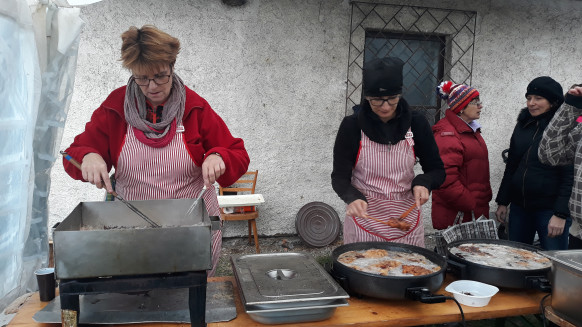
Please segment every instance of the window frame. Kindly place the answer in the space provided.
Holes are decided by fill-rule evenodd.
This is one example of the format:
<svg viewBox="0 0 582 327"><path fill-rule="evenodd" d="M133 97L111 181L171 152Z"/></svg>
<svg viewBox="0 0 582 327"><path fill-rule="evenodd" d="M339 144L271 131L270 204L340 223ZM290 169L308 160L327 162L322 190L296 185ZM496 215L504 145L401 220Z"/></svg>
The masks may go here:
<svg viewBox="0 0 582 327"><path fill-rule="evenodd" d="M366 43L368 37L381 38L388 40L403 40L426 41L437 41L439 45L439 53L437 67L437 83L434 87L440 83L444 79L445 65L445 56L447 52L447 47L448 41L446 35L434 34L425 34L401 32L385 31L377 29L365 29L365 38L364 43ZM435 106L427 105L410 105L410 109L425 111L425 115L427 110L435 110L434 122L438 121L440 117L440 113L439 111L442 105L442 99L435 95L437 99ZM364 63L366 59L366 47L363 52L364 54ZM399 58L407 64L409 59ZM363 88L361 94L361 101L364 100ZM406 88L407 84L402 86ZM413 83L410 87L414 87ZM432 92L434 95L434 88Z"/></svg>
<svg viewBox="0 0 582 327"><path fill-rule="evenodd" d="M442 42L441 51L439 58L438 79L437 85L444 80L450 80L455 83L471 85L472 78L477 22L477 12L463 10L440 8L357 1L350 1L351 7L350 32L348 48L348 59L346 77L345 115L350 115L354 112L351 108L362 103L362 75L366 35L381 35L403 36L407 39L437 39ZM443 116L447 103L435 94L437 101L437 107L434 115L428 114L428 110L433 110L433 106L412 106L416 110L423 110L432 125Z"/></svg>

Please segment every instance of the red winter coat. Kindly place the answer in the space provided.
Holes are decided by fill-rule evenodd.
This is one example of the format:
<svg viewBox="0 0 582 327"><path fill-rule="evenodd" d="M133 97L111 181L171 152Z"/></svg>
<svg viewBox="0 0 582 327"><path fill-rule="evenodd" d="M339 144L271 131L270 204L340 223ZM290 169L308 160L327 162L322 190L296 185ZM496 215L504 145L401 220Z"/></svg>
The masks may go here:
<svg viewBox="0 0 582 327"><path fill-rule="evenodd" d="M203 98L193 91L186 87L185 111L183 116L184 134L184 140L190 156L197 166L201 166L206 155L216 152L220 154L226 166L226 172L216 181L223 186L228 186L234 183L247 169L250 161L242 139L233 137L225 123ZM91 120L86 124L84 132L76 136L72 145L65 151L80 163L87 153L97 153L101 155L106 163L108 171L116 164L124 142L128 123L125 119L124 110L125 86L113 91L102 104L92 115ZM64 169L73 179L83 180L81 171L63 158Z"/></svg>
<svg viewBox="0 0 582 327"><path fill-rule="evenodd" d="M492 198L492 192L490 184L490 177L488 155L488 150L479 130L475 132L460 118L451 111L446 109L445 117L435 124L432 129L446 172L446 179L439 189L432 191L432 217L433 227L437 229L444 229L453 224L454 219L459 211L464 212L464 222L471 218L471 211L474 211L476 219L482 215L489 217L489 202Z"/></svg>

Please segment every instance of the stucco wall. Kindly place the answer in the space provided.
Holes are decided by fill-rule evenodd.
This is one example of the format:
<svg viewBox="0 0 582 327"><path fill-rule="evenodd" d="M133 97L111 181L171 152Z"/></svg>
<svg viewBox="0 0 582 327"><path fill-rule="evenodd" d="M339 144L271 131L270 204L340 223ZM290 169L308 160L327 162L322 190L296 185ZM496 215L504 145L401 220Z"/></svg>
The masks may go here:
<svg viewBox="0 0 582 327"><path fill-rule="evenodd" d="M251 159L250 169L259 169L257 192L264 195L266 203L260 207L259 234L267 235L295 233L294 218L302 206L313 201L322 201L334 207L343 221L344 205L331 188L332 150L336 132L345 111L345 91L351 6L347 0L250 0L243 7L228 7L218 0L182 0L164 1L142 0L105 0L82 9L82 17L87 22L81 38L75 90L61 146L64 150L83 129L91 114L111 90L126 83L129 74L119 63L120 34L132 25L153 24L179 38L183 44L175 69L186 83L204 97L223 118L235 136L243 138ZM423 1L400 1L405 4L452 9L474 10L478 12L472 83L480 92L484 107L480 120L490 153L492 186L495 197L504 169L500 154L508 145L518 111L525 105L524 94L529 80L541 75L550 75L567 87L577 81L582 64L579 48L582 42L577 36L582 3L570 0L554 1ZM105 194L91 185L70 179L58 161L53 169L50 202L50 225L63 219L80 201L100 201ZM233 222L225 225L225 236L245 235L246 224ZM425 225L429 227L430 204L424 207Z"/></svg>

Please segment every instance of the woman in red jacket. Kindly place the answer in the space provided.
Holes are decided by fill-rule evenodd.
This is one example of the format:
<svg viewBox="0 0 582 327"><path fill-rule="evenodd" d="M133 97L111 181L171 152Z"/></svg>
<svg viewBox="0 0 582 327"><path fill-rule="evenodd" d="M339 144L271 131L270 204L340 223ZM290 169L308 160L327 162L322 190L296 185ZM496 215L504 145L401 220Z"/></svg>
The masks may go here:
<svg viewBox="0 0 582 327"><path fill-rule="evenodd" d="M211 187L215 181L224 186L232 185L248 168L249 158L242 139L233 137L226 125L205 100L187 87L176 73L174 67L180 47L179 40L152 26L147 25L140 28L132 27L122 34L121 59L124 67L132 73L127 85L114 90L93 114L83 133L79 134L66 152L81 164L81 171L64 159L65 170L73 178L94 184L98 188L104 188L109 192L113 192L108 173L115 166L116 192L127 200L139 200L196 198L204 186ZM220 216L215 191L210 188L203 196L210 216ZM218 262L221 245L221 231L213 231L212 238L213 269L208 274L212 275Z"/></svg>
<svg viewBox="0 0 582 327"><path fill-rule="evenodd" d="M435 124L432 129L446 172L446 179L439 189L433 191L432 204L432 220L434 229L444 229L453 224L454 219L459 211L464 213L464 221L471 217L472 211L477 219L482 215L489 218L489 202L492 198L487 147L481 135L480 125L477 121L480 117L482 106L477 90L469 86L446 81L437 86L437 93L441 98L446 99L449 107L445 112L445 117Z"/></svg>

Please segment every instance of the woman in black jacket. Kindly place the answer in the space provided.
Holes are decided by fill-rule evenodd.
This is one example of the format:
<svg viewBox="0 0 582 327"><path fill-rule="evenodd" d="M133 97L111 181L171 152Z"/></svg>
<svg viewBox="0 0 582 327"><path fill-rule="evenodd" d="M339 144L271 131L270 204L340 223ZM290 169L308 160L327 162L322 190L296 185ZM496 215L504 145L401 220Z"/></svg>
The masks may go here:
<svg viewBox="0 0 582 327"><path fill-rule="evenodd" d="M364 91L365 99L357 113L344 118L339 128L335 142L332 181L333 189L347 205L344 223L344 243L371 241L393 241L424 247L424 227L421 219L420 208L429 198L430 191L440 186L445 178L444 167L428 122L421 113L412 111L405 100L401 97L403 81L403 62L396 58L383 58L367 62L364 67ZM409 208L412 210L404 220L410 228L395 227L390 224ZM417 157L425 174L415 175L414 168Z"/></svg>
<svg viewBox="0 0 582 327"><path fill-rule="evenodd" d="M543 250L562 250L568 248L568 233L571 222L568 203L573 183L573 165L561 166L554 167L541 163L538 158L538 149L544 130L564 100L562 88L559 83L547 76L542 76L531 81L526 91L527 108L522 109L518 117L516 125L511 138L507 164L496 200L498 207L496 212L497 218L500 222L505 222L507 217L507 206L511 203L508 225L509 240L532 244L537 231Z"/></svg>

